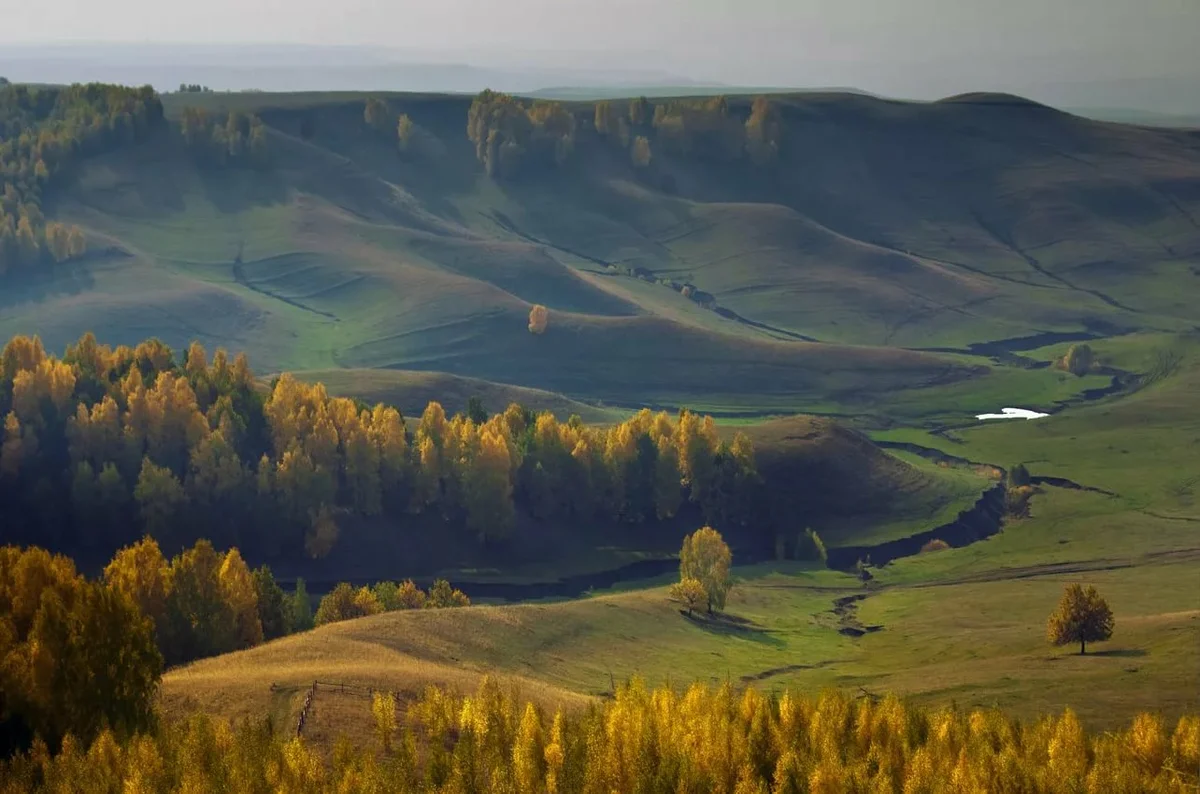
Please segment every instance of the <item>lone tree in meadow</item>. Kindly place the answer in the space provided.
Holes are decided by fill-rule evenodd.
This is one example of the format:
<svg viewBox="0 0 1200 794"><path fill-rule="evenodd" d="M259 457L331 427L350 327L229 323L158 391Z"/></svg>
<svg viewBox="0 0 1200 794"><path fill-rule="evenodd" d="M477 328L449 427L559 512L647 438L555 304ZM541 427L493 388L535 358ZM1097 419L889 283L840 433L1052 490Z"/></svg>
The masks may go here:
<svg viewBox="0 0 1200 794"><path fill-rule="evenodd" d="M398 117L397 126L397 137L399 150L403 152L408 152L415 133L415 126L410 117L406 114L402 114Z"/></svg>
<svg viewBox="0 0 1200 794"><path fill-rule="evenodd" d="M1048 637L1054 645L1059 646L1079 642L1081 655L1086 654L1086 642L1098 642L1107 640L1111 637L1114 626L1114 620L1111 609L1094 586L1083 587L1079 584L1071 584L1066 589L1056 611L1049 618L1047 629Z"/></svg>
<svg viewBox="0 0 1200 794"><path fill-rule="evenodd" d="M703 589L708 613L724 609L727 595L732 585L730 570L732 557L730 549L718 532L710 527L703 527L685 539L681 551L680 578L680 588L692 589L692 585L687 583L689 579L696 580Z"/></svg>
<svg viewBox="0 0 1200 794"><path fill-rule="evenodd" d="M1088 344L1077 344L1070 347L1059 363L1059 367L1077 376L1081 376L1090 372L1095 364L1094 353Z"/></svg>
<svg viewBox="0 0 1200 794"><path fill-rule="evenodd" d="M548 311L545 306L539 304L532 307L530 312L528 328L530 332L536 335L540 335L546 330L548 323Z"/></svg>

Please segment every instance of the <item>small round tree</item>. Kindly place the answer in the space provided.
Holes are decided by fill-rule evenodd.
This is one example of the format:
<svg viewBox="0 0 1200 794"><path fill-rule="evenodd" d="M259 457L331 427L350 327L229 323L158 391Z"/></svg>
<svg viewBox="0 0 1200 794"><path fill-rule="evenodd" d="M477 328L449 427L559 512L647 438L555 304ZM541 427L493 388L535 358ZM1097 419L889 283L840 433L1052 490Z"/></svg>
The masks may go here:
<svg viewBox="0 0 1200 794"><path fill-rule="evenodd" d="M1077 376L1088 374L1092 369L1095 363L1095 358L1092 350L1088 344L1071 345L1059 364L1061 368Z"/></svg>
<svg viewBox="0 0 1200 794"><path fill-rule="evenodd" d="M708 612L724 609L727 594L732 585L730 570L732 557L730 549L718 532L710 527L703 527L685 539L682 547L680 568L681 584L689 579L696 579L703 588Z"/></svg>
<svg viewBox="0 0 1200 794"><path fill-rule="evenodd" d="M1079 643L1081 656L1086 653L1086 643L1105 641L1111 637L1114 626L1113 614L1107 603L1093 586L1084 587L1079 584L1071 584L1066 589L1056 611L1049 617L1047 629L1048 637L1055 646Z"/></svg>
<svg viewBox="0 0 1200 794"><path fill-rule="evenodd" d="M530 312L528 327L530 332L536 335L544 333L548 324L548 311L545 306L538 304L533 307Z"/></svg>

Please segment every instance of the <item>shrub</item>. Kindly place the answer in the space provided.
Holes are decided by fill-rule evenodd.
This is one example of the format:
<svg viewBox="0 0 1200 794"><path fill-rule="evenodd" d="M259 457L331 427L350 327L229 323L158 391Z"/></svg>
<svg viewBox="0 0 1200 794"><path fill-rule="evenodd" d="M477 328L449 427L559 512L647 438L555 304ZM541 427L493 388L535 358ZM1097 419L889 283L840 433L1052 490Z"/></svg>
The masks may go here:
<svg viewBox="0 0 1200 794"><path fill-rule="evenodd" d="M545 306L538 304L530 310L528 327L530 332L536 335L540 335L544 333L548 324L548 311Z"/></svg>
<svg viewBox="0 0 1200 794"><path fill-rule="evenodd" d="M462 591L451 587L448 581L444 579L438 579L434 583L425 602L425 606L431 608L440 608L470 606L470 600Z"/></svg>
<svg viewBox="0 0 1200 794"><path fill-rule="evenodd" d="M384 611L393 611L399 609L398 602L398 596L399 588L396 583L389 581L382 581L375 584L370 590Z"/></svg>
<svg viewBox="0 0 1200 794"><path fill-rule="evenodd" d="M426 595L421 589L417 588L411 579L404 581L400 586L396 594L396 609L422 609L426 604Z"/></svg>

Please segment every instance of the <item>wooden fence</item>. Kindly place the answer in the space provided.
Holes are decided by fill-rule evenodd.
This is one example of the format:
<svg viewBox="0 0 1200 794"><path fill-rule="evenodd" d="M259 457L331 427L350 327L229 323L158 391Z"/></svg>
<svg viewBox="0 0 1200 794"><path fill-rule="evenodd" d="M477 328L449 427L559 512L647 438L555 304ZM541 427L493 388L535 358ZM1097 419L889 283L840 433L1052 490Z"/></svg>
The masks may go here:
<svg viewBox="0 0 1200 794"><path fill-rule="evenodd" d="M318 689L337 694L373 698L376 690L370 687L365 687L352 684L314 681L311 687L306 690L304 702L299 714L296 727L296 736L301 737L305 728ZM395 693L388 693L395 697Z"/></svg>

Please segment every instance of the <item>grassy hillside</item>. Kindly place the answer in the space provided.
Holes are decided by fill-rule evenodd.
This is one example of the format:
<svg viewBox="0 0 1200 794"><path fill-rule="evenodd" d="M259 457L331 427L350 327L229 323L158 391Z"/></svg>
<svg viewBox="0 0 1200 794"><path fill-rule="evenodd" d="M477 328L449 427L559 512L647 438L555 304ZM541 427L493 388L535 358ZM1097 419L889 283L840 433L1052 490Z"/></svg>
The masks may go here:
<svg viewBox="0 0 1200 794"><path fill-rule="evenodd" d="M1007 520L999 535L961 548L906 557L876 570L866 586L850 575L785 563L740 568L726 618L691 621L667 600L662 580L576 601L383 615L321 629L239 655L203 662L168 674L163 688L170 703L218 690L232 694L214 710L233 714L241 699L264 699L266 679L302 688L310 678L342 674L353 681L378 681L379 667L346 661L385 653L396 674L386 684L407 691L426 679L405 671L452 665L465 677L491 671L586 696L603 695L612 680L636 674L658 683L700 679L813 689L832 685L860 693L896 691L931 704L998 706L1029 716L1070 706L1091 726L1112 727L1142 708L1160 712L1170 720L1199 706L1196 655L1200 634L1200 598L1193 583L1200 563L1192 465L1198 434L1194 402L1200 346L1194 336L1136 335L1095 343L1102 363L1141 374L1141 389L1033 422L978 423L935 434L914 428L878 432L875 436L943 450L957 457L1003 465L1025 462L1034 476L1062 478L1040 487L1027 518ZM920 501L940 488L908 478L921 469L881 453L861 436L822 419L797 418L748 427L759 445L761 465L814 505L829 488L861 489L866 504L878 483L895 484L899 498ZM1113 639L1082 656L1046 644L1044 623L1066 583L1093 583L1109 601L1117 619ZM342 730L366 730L370 719L364 702L322 692L327 718ZM805 482L824 468L818 462L842 466L835 478ZM1027 353L1037 361L1061 355L1060 345ZM927 525L936 521L933 498L922 509ZM966 468L943 473L975 477Z"/></svg>
<svg viewBox="0 0 1200 794"><path fill-rule="evenodd" d="M1049 331L1184 330L1197 322L1190 300L1200 251L1200 142L1186 131L1136 128L1085 120L1014 98L978 94L937 103L903 103L850 94L773 95L787 130L781 160L768 169L680 158L660 149L645 173L591 130L591 104L568 103L577 118L579 156L558 171L500 183L484 176L464 131L470 97L383 94L393 112L408 113L420 130L414 149L404 154L363 125L365 93L168 95L164 100L169 118L192 105L257 113L267 125L272 164L263 170L199 167L173 130L152 142L88 160L48 205L48 213L85 227L93 253L84 260L6 283L0 297L0 333L37 331L55 348L88 329L119 342L156 334L177 346L194 339L248 351L259 370L381 369L438 372L561 393L572 399L625 406L698 404L725 413L836 412L913 391L909 404L926 404L923 387L975 382L985 373L978 361L894 348L949 348ZM1035 399L1047 390L1036 377L1002 371L1016 398ZM535 339L524 326L535 302L551 308L550 331ZM660 281L692 285L691 300ZM749 100L734 98L731 113L746 114Z"/></svg>
<svg viewBox="0 0 1200 794"><path fill-rule="evenodd" d="M430 680L469 687L475 677L489 671L509 677L534 696L570 702L564 691L592 697L609 691L610 681L638 674L652 683L704 680L817 689L826 686L900 692L927 703L957 702L960 707L1000 705L1027 716L1070 705L1092 726L1116 725L1138 709L1162 710L1172 717L1189 707L1199 683L1193 661L1200 614L1194 595L1178 589L1163 591L1146 586L1160 577L1186 575L1195 562L1163 560L1128 571L1099 571L1088 575L1113 601L1119 632L1114 641L1089 657L1074 658L1045 644L1043 623L1064 584L1078 576L1049 568L980 582L949 580L873 591L860 589L851 576L791 568L746 568L722 620L689 619L657 588L560 603L394 613L337 624L234 655L208 660L168 673L163 686L167 704L203 703L216 713L234 715L269 706L290 716L299 706L282 693L297 692L315 680L415 691ZM359 699L346 715L344 698L319 692L318 701L336 715L341 728L369 726L369 705Z"/></svg>

